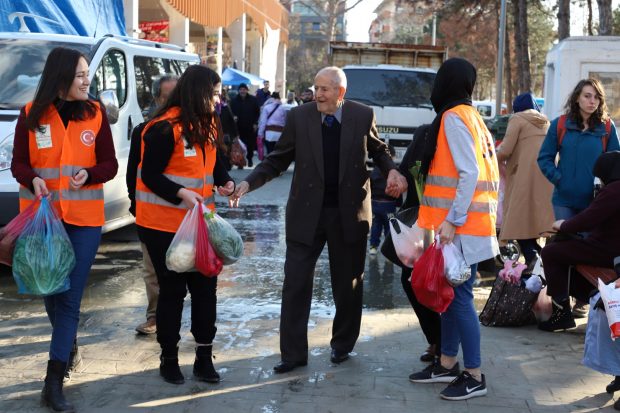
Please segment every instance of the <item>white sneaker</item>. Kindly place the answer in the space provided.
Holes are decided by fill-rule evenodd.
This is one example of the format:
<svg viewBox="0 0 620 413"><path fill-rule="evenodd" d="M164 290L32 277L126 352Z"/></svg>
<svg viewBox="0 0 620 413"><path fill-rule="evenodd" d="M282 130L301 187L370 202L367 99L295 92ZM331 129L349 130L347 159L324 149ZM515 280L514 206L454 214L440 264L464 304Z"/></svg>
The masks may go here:
<svg viewBox="0 0 620 413"><path fill-rule="evenodd" d="M377 248L375 247L370 247L369 250L369 255L371 256L375 256L377 253Z"/></svg>

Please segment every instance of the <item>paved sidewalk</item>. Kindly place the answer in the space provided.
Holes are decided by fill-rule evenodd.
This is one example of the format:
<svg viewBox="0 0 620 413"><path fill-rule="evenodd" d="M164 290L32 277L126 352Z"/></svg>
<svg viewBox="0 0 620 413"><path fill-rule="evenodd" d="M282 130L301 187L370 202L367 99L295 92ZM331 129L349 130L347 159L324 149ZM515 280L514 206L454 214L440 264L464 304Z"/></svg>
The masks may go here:
<svg viewBox="0 0 620 413"><path fill-rule="evenodd" d="M216 367L224 379L220 384L212 385L192 380L193 340L189 330L189 299L185 307L179 357L187 382L183 385L167 384L158 376L159 348L154 337L137 336L133 328L144 319L145 299L142 271L138 263L140 248L136 241L112 243L101 249L84 297L78 334L85 363L66 387L66 394L80 412L130 412L307 413L489 412L493 413L613 411L613 399L603 391L612 378L592 371L581 365L584 335L584 319L576 330L564 333L543 333L534 327L512 328L482 328L483 370L487 378L488 396L461 402L449 402L438 398L444 384L413 384L408 381L409 374L426 366L417 359L427 344L400 287L400 272L388 267L380 257L368 262L365 284L366 298L390 305L364 311L361 335L352 358L339 366L329 363L332 309L328 289L321 289L310 318L310 346L309 365L284 375L273 375L272 368L279 360L278 331L283 239L282 206L259 209L274 199L285 199L292 174L287 173L282 183L244 198L246 204L255 206L234 214L235 223L251 236L246 241L247 257L242 265L224 271L219 279L217 332L214 348ZM11 278L0 279L0 412L44 412L39 403L51 330L41 301L16 296ZM278 236L270 238L275 229L264 222L243 221L252 212L280 222ZM323 274L315 279L315 285L328 284L327 265L324 259L317 270ZM476 289L478 307L485 301L487 289ZM236 179L248 171L235 171Z"/></svg>
<svg viewBox="0 0 620 413"><path fill-rule="evenodd" d="M128 302L120 302L105 308L86 308L80 336L85 364L66 388L67 396L81 412L121 412L128 411L181 412L250 412L254 413L303 412L359 413L364 412L515 412L590 412L602 407L612 411L613 400L603 391L610 378L579 365L583 349L583 326L573 332L552 334L539 332L533 326L515 329L482 327L483 365L489 389L488 396L461 402L443 401L437 396L444 384L412 384L407 379L408 374L425 366L416 359L425 346L422 334L410 309L399 309L365 312L360 340L351 359L338 366L329 363L330 319L313 317L311 321L309 366L284 375L273 375L271 368L278 360L277 320L251 320L243 325L219 323L218 338L229 337L228 342L215 342L216 367L224 379L220 384L212 385L192 380L193 345L186 322L183 327L184 334L180 349L180 359L187 383L178 386L165 383L158 375L158 346L153 337L136 336L132 330L139 318L126 317ZM3 350L0 365L0 412L43 411L38 404L49 346L45 313L30 313L17 320L0 323L0 344Z"/></svg>

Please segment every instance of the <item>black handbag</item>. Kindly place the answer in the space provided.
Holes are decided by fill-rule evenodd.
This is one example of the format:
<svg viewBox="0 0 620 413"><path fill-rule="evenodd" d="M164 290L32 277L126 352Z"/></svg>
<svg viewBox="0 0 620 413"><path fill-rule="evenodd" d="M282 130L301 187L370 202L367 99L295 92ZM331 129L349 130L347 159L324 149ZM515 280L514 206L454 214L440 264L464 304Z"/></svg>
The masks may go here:
<svg viewBox="0 0 620 413"><path fill-rule="evenodd" d="M408 268L401 262L396 253L390 232L386 236L381 246L380 251L388 260L402 268ZM394 217L407 226L412 227L417 220L418 216L419 206L413 206L413 207L402 209L395 213Z"/></svg>
<svg viewBox="0 0 620 413"><path fill-rule="evenodd" d="M498 276L495 281L488 299L482 312L479 317L481 324L488 326L522 326L536 323L536 318L532 310L534 304L538 297L538 293L534 293L521 286L510 283Z"/></svg>

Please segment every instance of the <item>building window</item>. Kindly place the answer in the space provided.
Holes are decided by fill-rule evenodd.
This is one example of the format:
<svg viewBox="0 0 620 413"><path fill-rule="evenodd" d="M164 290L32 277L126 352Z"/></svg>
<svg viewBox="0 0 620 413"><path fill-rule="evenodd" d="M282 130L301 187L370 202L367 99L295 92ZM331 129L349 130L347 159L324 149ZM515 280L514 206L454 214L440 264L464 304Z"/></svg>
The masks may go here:
<svg viewBox="0 0 620 413"><path fill-rule="evenodd" d="M312 22L312 31L315 32L319 32L321 30L321 26L320 22Z"/></svg>

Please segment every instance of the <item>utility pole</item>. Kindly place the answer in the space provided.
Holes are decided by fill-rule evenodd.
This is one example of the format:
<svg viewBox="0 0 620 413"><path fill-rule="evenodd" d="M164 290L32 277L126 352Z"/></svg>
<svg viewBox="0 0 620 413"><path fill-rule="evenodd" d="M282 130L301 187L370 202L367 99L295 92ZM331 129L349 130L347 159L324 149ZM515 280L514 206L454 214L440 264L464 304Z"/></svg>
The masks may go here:
<svg viewBox="0 0 620 413"><path fill-rule="evenodd" d="M503 63L506 29L506 0L501 0L501 2L499 32L499 36L497 60L496 89L496 117L501 113L501 108L503 92L502 88L503 84Z"/></svg>

